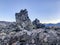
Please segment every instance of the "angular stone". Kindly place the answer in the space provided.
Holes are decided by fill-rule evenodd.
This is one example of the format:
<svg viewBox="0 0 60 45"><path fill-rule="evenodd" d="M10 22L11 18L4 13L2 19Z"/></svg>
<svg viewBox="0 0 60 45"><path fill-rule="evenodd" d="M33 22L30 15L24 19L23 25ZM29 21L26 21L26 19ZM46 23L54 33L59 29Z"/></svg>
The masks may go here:
<svg viewBox="0 0 60 45"><path fill-rule="evenodd" d="M32 22L33 24L35 29L40 28L44 28L45 26L43 23L42 25L38 19L36 19Z"/></svg>
<svg viewBox="0 0 60 45"><path fill-rule="evenodd" d="M33 29L33 25L32 25L31 21L28 16L28 13L27 9L24 9L23 11L23 8L20 12L15 14L16 19L16 23L22 27L23 28L27 30L29 30Z"/></svg>

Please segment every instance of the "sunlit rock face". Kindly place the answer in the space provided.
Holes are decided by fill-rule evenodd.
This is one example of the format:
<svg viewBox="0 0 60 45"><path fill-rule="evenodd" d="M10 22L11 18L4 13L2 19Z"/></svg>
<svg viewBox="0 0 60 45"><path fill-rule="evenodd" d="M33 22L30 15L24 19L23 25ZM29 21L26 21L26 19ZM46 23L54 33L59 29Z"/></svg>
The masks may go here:
<svg viewBox="0 0 60 45"><path fill-rule="evenodd" d="M23 8L20 12L15 14L16 18L16 23L22 27L23 28L27 30L31 30L33 27L31 21L28 16L28 12L25 8L23 11Z"/></svg>

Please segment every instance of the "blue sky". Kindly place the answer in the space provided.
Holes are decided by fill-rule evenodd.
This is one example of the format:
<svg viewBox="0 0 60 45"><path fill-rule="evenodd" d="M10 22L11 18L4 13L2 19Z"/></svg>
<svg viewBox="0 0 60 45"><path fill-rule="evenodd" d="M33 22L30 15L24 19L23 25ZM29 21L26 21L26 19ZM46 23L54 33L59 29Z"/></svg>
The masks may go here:
<svg viewBox="0 0 60 45"><path fill-rule="evenodd" d="M20 11L21 9L25 9L25 7L28 11L29 17L32 21L36 18L38 18L39 19L41 23L59 23L60 21L60 0L0 0L0 21L8 21L12 22L15 21L15 13Z"/></svg>

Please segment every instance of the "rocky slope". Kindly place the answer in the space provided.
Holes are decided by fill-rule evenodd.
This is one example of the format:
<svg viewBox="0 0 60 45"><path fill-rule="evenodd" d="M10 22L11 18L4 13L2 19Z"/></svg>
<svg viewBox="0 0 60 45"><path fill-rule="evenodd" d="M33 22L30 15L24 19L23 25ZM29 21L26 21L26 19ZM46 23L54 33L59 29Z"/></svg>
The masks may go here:
<svg viewBox="0 0 60 45"><path fill-rule="evenodd" d="M5 24L7 26L2 25L0 29L0 45L60 45L60 30L57 30L45 28L45 25L38 22L40 21L37 19L35 19L32 23L28 16L28 12L25 8L23 11L23 8L20 12L15 14L16 18L16 22L12 22L7 25ZM3 26L4 26L4 27L3 28Z"/></svg>

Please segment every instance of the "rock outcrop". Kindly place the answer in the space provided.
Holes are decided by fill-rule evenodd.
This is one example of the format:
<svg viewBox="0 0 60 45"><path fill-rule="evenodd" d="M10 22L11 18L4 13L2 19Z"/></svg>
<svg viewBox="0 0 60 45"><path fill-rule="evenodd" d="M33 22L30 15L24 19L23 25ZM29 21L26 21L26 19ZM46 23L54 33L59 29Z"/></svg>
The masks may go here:
<svg viewBox="0 0 60 45"><path fill-rule="evenodd" d="M36 19L32 22L34 26L34 29L43 28L45 27L45 25L40 23L41 22L37 19Z"/></svg>
<svg viewBox="0 0 60 45"><path fill-rule="evenodd" d="M49 29L45 28L45 25L41 24L39 20L37 19L35 19L32 23L28 16L28 12L25 8L24 10L22 10L18 13L15 14L16 18L16 22L12 22L5 25L7 26L4 25L0 26L0 45L60 45L60 30L59 30L55 29L57 30L53 29ZM2 24L2 23L1 22L1 24ZM4 24L5 24L5 23L4 22ZM33 30L33 28L34 28L34 29Z"/></svg>
<svg viewBox="0 0 60 45"><path fill-rule="evenodd" d="M27 30L32 30L33 28L32 22L31 21L28 16L28 12L25 8L23 11L23 8L20 12L15 14L16 18L16 23L22 27L20 28L23 28Z"/></svg>

